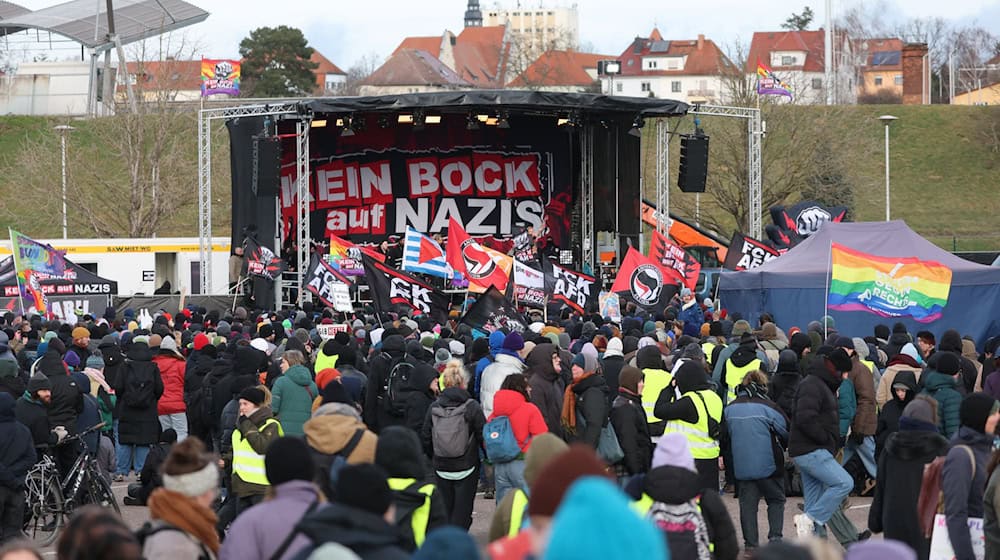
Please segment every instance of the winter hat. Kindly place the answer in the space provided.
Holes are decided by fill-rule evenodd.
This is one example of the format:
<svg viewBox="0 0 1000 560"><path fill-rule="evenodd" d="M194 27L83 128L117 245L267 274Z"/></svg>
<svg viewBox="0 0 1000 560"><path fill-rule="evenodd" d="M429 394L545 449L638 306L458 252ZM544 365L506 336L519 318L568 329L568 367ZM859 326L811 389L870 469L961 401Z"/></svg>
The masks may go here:
<svg viewBox="0 0 1000 560"><path fill-rule="evenodd" d="M335 490L338 503L366 511L381 517L388 509L393 499L393 495L388 485L386 471L377 465L371 464L346 465L340 470Z"/></svg>
<svg viewBox="0 0 1000 560"><path fill-rule="evenodd" d="M917 395L903 410L899 423L902 431L920 430L927 431L937 431L939 421L937 411L937 401L922 395Z"/></svg>
<svg viewBox="0 0 1000 560"><path fill-rule="evenodd" d="M572 484L553 520L550 535L543 560L630 560L636 558L655 560L666 560L668 556L664 536L656 527L635 513L624 493L606 478L585 477Z"/></svg>
<svg viewBox="0 0 1000 560"><path fill-rule="evenodd" d="M435 560L451 558L460 559L479 560L480 557L477 544L468 531L452 526L445 525L428 533L423 543L412 556L411 560Z"/></svg>
<svg viewBox="0 0 1000 560"><path fill-rule="evenodd" d="M701 324L700 331L700 335L702 338L710 336L711 328L711 324L706 322Z"/></svg>
<svg viewBox="0 0 1000 560"><path fill-rule="evenodd" d="M838 372L850 372L853 368L853 363L851 359L844 350L843 348L837 348L830 352L828 356L830 361L835 367Z"/></svg>
<svg viewBox="0 0 1000 560"><path fill-rule="evenodd" d="M516 332L512 332L504 338L502 346L503 349L514 352L520 352L524 347L524 340L520 333Z"/></svg>
<svg viewBox="0 0 1000 560"><path fill-rule="evenodd" d="M549 462L570 448L563 439L550 432L546 432L531 439L530 446L525 456L524 472L523 477L528 486L534 483L537 477Z"/></svg>
<svg viewBox="0 0 1000 560"><path fill-rule="evenodd" d="M626 365L621 369L619 377L619 387L627 390L634 394L638 394L638 383L643 380L644 376L640 370L634 367Z"/></svg>
<svg viewBox="0 0 1000 560"><path fill-rule="evenodd" d="M591 373L596 371L597 367L597 360L589 354L581 353L574 357L571 364L582 368L585 373Z"/></svg>
<svg viewBox="0 0 1000 560"><path fill-rule="evenodd" d="M777 372L798 372L798 357L795 351L787 348L780 351L777 368Z"/></svg>
<svg viewBox="0 0 1000 560"><path fill-rule="evenodd" d="M257 406L262 405L265 400L265 393L260 389L252 386L244 389L239 393L238 398L240 400L245 400L252 403Z"/></svg>
<svg viewBox="0 0 1000 560"><path fill-rule="evenodd" d="M322 395L322 404L335 403L340 403L354 406L356 401L351 397L343 383L334 381L326 383L321 391Z"/></svg>
<svg viewBox="0 0 1000 560"><path fill-rule="evenodd" d="M1000 403L991 396L985 393L973 393L964 397L961 403L960 410L960 424L976 430L978 432L985 433L986 419L1000 409Z"/></svg>
<svg viewBox="0 0 1000 560"><path fill-rule="evenodd" d="M330 383L328 382L341 378L341 373L336 368L325 368L316 374L315 381L318 388L322 390Z"/></svg>
<svg viewBox="0 0 1000 560"><path fill-rule="evenodd" d="M99 354L93 354L88 357L85 363L85 367L94 369L99 370L103 370L105 366L102 356Z"/></svg>
<svg viewBox="0 0 1000 560"><path fill-rule="evenodd" d="M359 556L350 549L338 543L332 542L328 542L316 548L308 555L308 560L362 560Z"/></svg>
<svg viewBox="0 0 1000 560"><path fill-rule="evenodd" d="M271 324L265 323L258 328L258 337L264 339L268 338L270 336L274 335L274 328Z"/></svg>
<svg viewBox="0 0 1000 560"><path fill-rule="evenodd" d="M891 334L890 328L887 325L881 324L874 326L874 334L876 338L886 341L890 338Z"/></svg>
<svg viewBox="0 0 1000 560"><path fill-rule="evenodd" d="M193 341L193 350L198 351L210 344L210 339L206 334L199 332L194 336Z"/></svg>
<svg viewBox="0 0 1000 560"><path fill-rule="evenodd" d="M946 375L954 375L960 371L961 367L961 360L959 356L950 352L940 352L936 354L936 369L937 371Z"/></svg>
<svg viewBox="0 0 1000 560"><path fill-rule="evenodd" d="M455 357L464 357L466 348L464 344L457 340L451 340L448 346L450 353Z"/></svg>
<svg viewBox="0 0 1000 560"><path fill-rule="evenodd" d="M197 497L211 491L217 491L219 487L220 474L218 466L206 456L204 445L196 438L191 438L174 446L166 459L162 468L163 487L168 490L182 494L189 497Z"/></svg>
<svg viewBox="0 0 1000 560"><path fill-rule="evenodd" d="M571 342L571 338L569 334L565 332L558 333L558 345L561 349L566 350L569 348Z"/></svg>
<svg viewBox="0 0 1000 560"><path fill-rule="evenodd" d="M717 321L711 321L709 331L709 336L724 336L723 328L721 322Z"/></svg>
<svg viewBox="0 0 1000 560"><path fill-rule="evenodd" d="M852 340L853 348L855 352L861 360L867 360L869 353L869 349L867 343L863 339L858 337L855 337L850 340Z"/></svg>
<svg viewBox="0 0 1000 560"><path fill-rule="evenodd" d="M41 390L52 390L52 386L51 382L47 376L40 372L35 372L29 379L27 385L27 391L30 393L35 393Z"/></svg>
<svg viewBox="0 0 1000 560"><path fill-rule="evenodd" d="M162 343L163 337L158 334L152 334L147 341L149 348L159 348Z"/></svg>
<svg viewBox="0 0 1000 560"><path fill-rule="evenodd" d="M822 324L828 329L832 329L835 328L835 322L832 317L828 315L824 315L821 319Z"/></svg>
<svg viewBox="0 0 1000 560"><path fill-rule="evenodd" d="M599 459L592 447L581 444L574 444L551 460L541 471L530 488L529 515L554 516L567 490L577 479L588 476L608 477L606 465Z"/></svg>
<svg viewBox="0 0 1000 560"><path fill-rule="evenodd" d="M831 345L835 348L839 348L853 350L855 349L854 343L851 338L844 336L839 336L833 341L835 342Z"/></svg>
<svg viewBox="0 0 1000 560"><path fill-rule="evenodd" d="M608 340L604 355L605 358L612 357L623 357L623 341L619 338L615 337Z"/></svg>
<svg viewBox="0 0 1000 560"><path fill-rule="evenodd" d="M869 540L855 543L849 547L845 556L845 560L917 560L917 553L911 548L902 542L889 539L891 540Z"/></svg>
<svg viewBox="0 0 1000 560"><path fill-rule="evenodd" d="M262 338L255 338L250 342L250 346L255 349L266 354L269 348L267 341Z"/></svg>
<svg viewBox="0 0 1000 560"><path fill-rule="evenodd" d="M80 366L80 357L72 350L67 351L62 360L69 366L74 369Z"/></svg>
<svg viewBox="0 0 1000 560"><path fill-rule="evenodd" d="M671 466L683 468L691 471L696 472L694 459L690 451L687 440L682 434L676 433L666 433L660 439L656 446L652 460L652 467L655 468L662 466Z"/></svg>
<svg viewBox="0 0 1000 560"><path fill-rule="evenodd" d="M300 341L304 345L310 342L309 332L305 328L298 328L293 331L293 336Z"/></svg>
<svg viewBox="0 0 1000 560"><path fill-rule="evenodd" d="M73 340L90 337L90 332L86 327L78 326L72 329L71 336Z"/></svg>
<svg viewBox="0 0 1000 560"><path fill-rule="evenodd" d="M439 348L435 353L435 366L441 365L446 363L452 359L452 355L448 350L443 348Z"/></svg>
<svg viewBox="0 0 1000 560"><path fill-rule="evenodd" d="M272 487L293 480L312 481L315 469L310 450L305 441L299 437L279 437L269 446L265 455L265 471L268 482Z"/></svg>
<svg viewBox="0 0 1000 560"><path fill-rule="evenodd" d="M182 357L179 352L176 340L171 336L167 336L161 341L160 348L161 351L168 351L173 353L180 357Z"/></svg>

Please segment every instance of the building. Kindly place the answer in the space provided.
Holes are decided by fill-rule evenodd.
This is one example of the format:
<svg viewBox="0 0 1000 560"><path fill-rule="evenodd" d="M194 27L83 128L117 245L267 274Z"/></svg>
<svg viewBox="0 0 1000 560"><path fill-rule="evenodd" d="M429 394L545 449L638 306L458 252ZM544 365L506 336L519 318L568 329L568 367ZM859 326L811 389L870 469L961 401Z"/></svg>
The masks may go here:
<svg viewBox="0 0 1000 560"><path fill-rule="evenodd" d="M514 42L516 54L528 61L533 61L549 50L579 50L579 16L576 7L544 7L540 5L535 8L522 8L504 9L497 7L486 10L483 16L484 26L506 26L510 31L511 41Z"/></svg>
<svg viewBox="0 0 1000 560"><path fill-rule="evenodd" d="M601 83L597 71L598 61L612 59L612 55L593 54L562 50L552 50L544 53L534 61L522 72L507 84L507 88L564 92L590 93L601 92Z"/></svg>
<svg viewBox="0 0 1000 560"><path fill-rule="evenodd" d="M694 40L664 40L658 30L654 28L648 38L636 37L631 44L618 58L622 63L620 75L602 77L602 91L611 95L664 98L677 100L692 104L703 103L720 103L726 99L728 77L739 77L740 71L725 55L712 40L700 35Z"/></svg>
<svg viewBox="0 0 1000 560"><path fill-rule="evenodd" d="M78 61L63 61L59 62L22 62L14 72L0 76L0 114L31 115L83 115L87 113L88 104L90 71L89 63Z"/></svg>
<svg viewBox="0 0 1000 560"><path fill-rule="evenodd" d="M313 48L313 53L309 60L318 65L314 71L316 76L317 92L322 95L334 95L339 93L346 83L346 73L317 50Z"/></svg>
<svg viewBox="0 0 1000 560"><path fill-rule="evenodd" d="M995 82L990 84L967 91L961 92L957 92L952 100L952 104L959 105L1000 105L1000 82Z"/></svg>
<svg viewBox="0 0 1000 560"><path fill-rule="evenodd" d="M139 61L126 63L127 72L126 76L120 76L116 88L116 101L126 102L127 88L124 79L129 79L137 99L149 102L164 101L189 101L198 100L201 95L201 60L179 60L168 58L161 61Z"/></svg>
<svg viewBox="0 0 1000 560"><path fill-rule="evenodd" d="M854 58L851 42L845 33L837 33L833 42L834 62L832 84L827 85L824 41L826 31L802 31L754 32L745 68L748 77L756 75L758 61L768 65L779 79L791 86L793 97L796 103L826 104L828 92L835 103L852 104L856 102L857 94Z"/></svg>
<svg viewBox="0 0 1000 560"><path fill-rule="evenodd" d="M864 102L865 98L888 102L894 98L898 98L901 103L903 92L902 54L903 41L897 38L875 38L855 41L855 51L859 64L857 81L859 101Z"/></svg>
<svg viewBox="0 0 1000 560"><path fill-rule="evenodd" d="M362 96L433 92L472 88L472 85L464 80L432 54L424 50L406 48L397 50L377 69L362 81L359 92Z"/></svg>

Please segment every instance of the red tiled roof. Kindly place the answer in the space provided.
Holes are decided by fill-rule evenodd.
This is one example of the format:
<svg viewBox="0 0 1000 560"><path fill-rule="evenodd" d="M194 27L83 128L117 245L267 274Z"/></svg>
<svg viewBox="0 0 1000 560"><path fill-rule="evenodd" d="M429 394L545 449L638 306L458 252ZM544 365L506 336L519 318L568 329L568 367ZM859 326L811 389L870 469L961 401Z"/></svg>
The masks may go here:
<svg viewBox="0 0 1000 560"><path fill-rule="evenodd" d="M804 65L789 67L785 66L773 68L776 72L794 70L800 70L806 72L824 72L824 30L815 31L797 31L755 32L751 44L746 63L746 73L755 73L758 59L766 64L770 62L770 54L775 51L805 51L806 55Z"/></svg>
<svg viewBox="0 0 1000 560"><path fill-rule="evenodd" d="M670 40L668 50L661 52L652 52L651 48L654 42L664 42L658 30L654 28L649 38L636 37L619 57L622 62L622 76L661 76L684 75L717 75L738 70L713 41L702 36L695 40ZM643 70L642 59L650 56L687 57L683 68L676 70L661 69L653 70Z"/></svg>
<svg viewBox="0 0 1000 560"><path fill-rule="evenodd" d="M897 70L902 68L901 59L900 63L892 65L884 65L874 66L872 61L874 53L891 52L901 52L905 43L899 38L875 38L873 39L860 39L852 41L853 48L856 54L860 55L865 57L865 71L875 71Z"/></svg>
<svg viewBox="0 0 1000 560"><path fill-rule="evenodd" d="M201 90L201 60L164 60L162 61L150 61L128 62L126 66L128 74L136 76L135 86L148 91L180 91ZM117 87L120 89L124 88L124 82Z"/></svg>
<svg viewBox="0 0 1000 560"><path fill-rule="evenodd" d="M404 49L419 50L425 51L435 57L440 57L440 47L442 39L440 36L434 37L423 36L421 37L406 37L393 52L392 55Z"/></svg>
<svg viewBox="0 0 1000 560"><path fill-rule="evenodd" d="M419 85L445 87L470 87L471 85L429 53L421 50L405 49L396 52L381 66L363 81L362 85L396 86Z"/></svg>
<svg viewBox="0 0 1000 560"><path fill-rule="evenodd" d="M538 86L590 86L596 81L586 70L591 69L596 71L598 60L613 59L613 56L572 51L553 50L543 53L518 76L507 85L513 87Z"/></svg>
<svg viewBox="0 0 1000 560"><path fill-rule="evenodd" d="M510 46L504 42L505 26L488 26L486 27L467 27L457 36L453 49L455 64L454 70L465 80L479 88L502 88L504 84L504 71Z"/></svg>
<svg viewBox="0 0 1000 560"><path fill-rule="evenodd" d="M347 74L317 50L313 49L313 53L309 60L312 62L318 64L317 68L313 71L319 74Z"/></svg>

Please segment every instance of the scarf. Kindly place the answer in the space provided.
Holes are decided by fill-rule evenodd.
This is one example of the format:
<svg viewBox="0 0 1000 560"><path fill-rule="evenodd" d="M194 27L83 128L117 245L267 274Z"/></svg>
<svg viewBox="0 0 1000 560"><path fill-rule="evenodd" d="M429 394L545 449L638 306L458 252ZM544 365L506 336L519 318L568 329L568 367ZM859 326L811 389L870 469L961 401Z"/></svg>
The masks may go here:
<svg viewBox="0 0 1000 560"><path fill-rule="evenodd" d="M745 395L750 398L757 398L766 400L770 400L766 386L762 386L756 383L751 382L750 384L738 386L736 392L740 395Z"/></svg>
<svg viewBox="0 0 1000 560"><path fill-rule="evenodd" d="M576 425L577 421L576 414L576 401L573 390L579 383L588 378L596 375L596 371L583 374L579 380L575 380L565 388L563 403L561 414L561 424L567 433L574 435L576 434Z"/></svg>
<svg viewBox="0 0 1000 560"><path fill-rule="evenodd" d="M84 372L91 381L96 381L110 396L115 394L114 390L110 387L105 378L104 373L100 370L88 367L84 369Z"/></svg>
<svg viewBox="0 0 1000 560"><path fill-rule="evenodd" d="M183 494L158 487L148 498L149 511L152 519L159 519L183 531L198 541L206 547L214 554L218 553L220 545L219 535L216 531L217 516L211 509L196 503L194 499Z"/></svg>

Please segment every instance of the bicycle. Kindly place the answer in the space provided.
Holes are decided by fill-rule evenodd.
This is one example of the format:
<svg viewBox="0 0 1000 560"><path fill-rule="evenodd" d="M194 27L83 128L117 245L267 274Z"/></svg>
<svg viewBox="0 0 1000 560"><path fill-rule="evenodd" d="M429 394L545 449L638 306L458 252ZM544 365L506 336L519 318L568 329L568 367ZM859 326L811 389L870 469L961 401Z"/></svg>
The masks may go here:
<svg viewBox="0 0 1000 560"><path fill-rule="evenodd" d="M79 505L94 504L113 509L120 516L120 508L108 482L101 472L95 456L83 440L83 437L101 429L105 426L103 422L75 435L64 438L57 446L80 443L82 450L64 480L60 478L56 464L48 453L30 469L26 477L26 518L24 528L25 535L40 547L49 546L56 538L65 520Z"/></svg>

